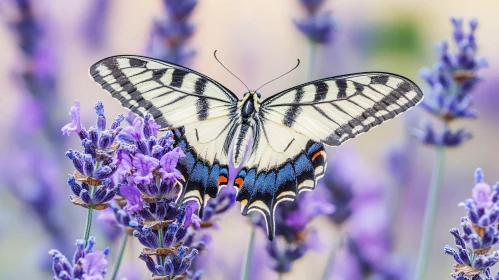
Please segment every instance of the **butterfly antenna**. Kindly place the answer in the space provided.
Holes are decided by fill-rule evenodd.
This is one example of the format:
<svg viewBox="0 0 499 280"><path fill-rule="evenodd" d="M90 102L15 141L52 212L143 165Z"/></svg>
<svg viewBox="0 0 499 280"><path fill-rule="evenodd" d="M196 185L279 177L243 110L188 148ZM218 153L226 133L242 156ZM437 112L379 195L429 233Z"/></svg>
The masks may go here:
<svg viewBox="0 0 499 280"><path fill-rule="evenodd" d="M215 58L218 62L219 63L231 74L236 78L247 88L248 92L250 91L247 85L238 77L234 74L219 60L216 55L217 50L214 51L214 56Z"/></svg>
<svg viewBox="0 0 499 280"><path fill-rule="evenodd" d="M261 86L256 90L254 91L257 91L263 87L264 86L284 76L288 74L297 68L300 64L300 60L298 58L297 60L297 65L293 68L287 72L272 80L266 83Z"/></svg>

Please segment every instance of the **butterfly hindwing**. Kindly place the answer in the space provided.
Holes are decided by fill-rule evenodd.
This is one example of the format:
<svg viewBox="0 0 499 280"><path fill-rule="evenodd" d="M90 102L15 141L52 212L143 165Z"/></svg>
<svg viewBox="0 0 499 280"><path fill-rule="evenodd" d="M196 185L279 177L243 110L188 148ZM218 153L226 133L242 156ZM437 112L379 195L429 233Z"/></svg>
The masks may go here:
<svg viewBox="0 0 499 280"><path fill-rule="evenodd" d="M90 67L90 75L100 86L106 90L125 107L142 116L147 112L152 114L158 124L164 129L173 129L177 144L187 155L179 161L179 168L185 177L183 183L182 193L180 197L182 201L195 200L202 206L206 201L206 196L215 197L219 188L226 185L228 180L228 153L230 142L237 127L237 97L231 92L217 82L193 70L178 65L140 56L115 56L103 60Z"/></svg>

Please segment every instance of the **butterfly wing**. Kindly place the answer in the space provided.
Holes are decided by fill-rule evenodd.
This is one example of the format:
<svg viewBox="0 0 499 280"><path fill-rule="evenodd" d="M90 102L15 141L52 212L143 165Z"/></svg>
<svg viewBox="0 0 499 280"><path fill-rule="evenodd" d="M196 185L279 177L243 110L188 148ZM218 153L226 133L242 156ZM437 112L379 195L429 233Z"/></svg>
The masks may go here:
<svg viewBox="0 0 499 280"><path fill-rule="evenodd" d="M259 113L259 121L253 130L254 143L250 149L247 160L235 180L235 186L239 189L237 199L241 201L243 214L257 210L265 215L270 240L274 235L274 210L278 203L285 200L293 200L300 192L314 189L317 181L323 176L327 162L323 144L337 146L416 105L424 97L421 91L412 81L397 75L379 72L354 74L329 78L303 84L274 95L262 102Z"/></svg>
<svg viewBox="0 0 499 280"><path fill-rule="evenodd" d="M416 105L422 100L423 94L416 84L406 78L391 73L369 72L329 78L315 81L292 88L270 97L262 102L262 109L265 119L289 127L298 132L307 136L316 141L333 146L337 146L350 139L369 130L385 121L393 118L399 114Z"/></svg>
<svg viewBox="0 0 499 280"><path fill-rule="evenodd" d="M186 152L186 157L180 160L178 168L186 176L180 198L184 201L194 200L203 206L208 196L213 198L217 195L219 188L226 185L228 180L228 151L234 132L238 128L237 117L237 97L229 90L214 80L195 71L182 66L146 57L136 56L113 56L105 59L93 65L90 69L90 75L100 86L106 90L125 107L142 117L148 111L163 129L173 129L178 145Z"/></svg>

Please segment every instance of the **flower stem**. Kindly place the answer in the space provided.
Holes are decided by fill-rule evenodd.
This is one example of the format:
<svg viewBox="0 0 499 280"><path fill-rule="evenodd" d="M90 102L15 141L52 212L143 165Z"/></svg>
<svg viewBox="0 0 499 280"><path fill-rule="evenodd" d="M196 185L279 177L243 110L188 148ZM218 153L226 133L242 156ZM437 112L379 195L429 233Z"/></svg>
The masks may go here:
<svg viewBox="0 0 499 280"><path fill-rule="evenodd" d="M284 273L280 272L278 274L278 280L282 280L283 278L283 274Z"/></svg>
<svg viewBox="0 0 499 280"><path fill-rule="evenodd" d="M248 245L247 252L245 259L244 265L241 276L240 280L248 280L249 278L250 266L251 268L252 254L253 249L255 234L255 227L253 224Z"/></svg>
<svg viewBox="0 0 499 280"><path fill-rule="evenodd" d="M164 248L163 237L163 228L160 228L158 231L158 236L160 248ZM164 265L164 260L165 260L164 256L160 256L161 265Z"/></svg>
<svg viewBox="0 0 499 280"><path fill-rule="evenodd" d="M431 184L429 190L425 214L424 219L424 223L422 236L421 247L419 254L417 271L417 275L415 279L420 280L426 279L426 273L430 251L432 243L435 221L437 214L437 210L440 192L441 183L443 175L444 157L445 147L441 145L437 147L436 153L437 151L432 177Z"/></svg>
<svg viewBox="0 0 499 280"><path fill-rule="evenodd" d="M94 208L90 207L88 209L86 221L84 237L85 242L85 246L87 245L90 235L91 228L92 224L92 219L93 209Z"/></svg>
<svg viewBox="0 0 499 280"><path fill-rule="evenodd" d="M118 253L113 270L112 277L111 275L111 280L115 280L121 264L128 239L128 235L125 231L124 233L124 236Z"/></svg>
<svg viewBox="0 0 499 280"><path fill-rule="evenodd" d="M311 80L315 78L316 69L316 58L317 48L317 44L310 42L309 45L309 62L308 67L309 65L308 72L308 80Z"/></svg>
<svg viewBox="0 0 499 280"><path fill-rule="evenodd" d="M340 227L338 227L337 234L327 259L325 268L324 269L321 280L328 280L330 277L331 267L333 264L336 254L336 253L341 246L342 242L341 243L342 237L342 231Z"/></svg>

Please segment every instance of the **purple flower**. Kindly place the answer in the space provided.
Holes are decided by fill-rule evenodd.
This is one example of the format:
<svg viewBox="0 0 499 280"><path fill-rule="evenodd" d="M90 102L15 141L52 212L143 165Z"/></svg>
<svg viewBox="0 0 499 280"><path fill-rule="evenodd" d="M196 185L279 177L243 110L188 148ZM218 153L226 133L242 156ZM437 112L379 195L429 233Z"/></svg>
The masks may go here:
<svg viewBox="0 0 499 280"><path fill-rule="evenodd" d="M422 102L422 107L428 112L432 114L442 123L447 124L451 121L456 119L471 118L475 118L477 115L473 107L473 97L472 93L476 86L482 79L477 72L483 68L487 67L487 61L483 58L478 58L475 32L478 24L475 19L469 20L469 31L465 32L463 26L463 20L460 18L451 18L454 29L453 38L456 48L456 52L451 52L447 41L441 42L437 47L437 52L439 56L439 60L430 68L425 68L421 69L420 74L422 78L426 83L429 89L425 94L425 98ZM458 146L466 140L471 138L471 134L461 129L456 132L450 131L447 125L443 125L445 129L437 131L434 127L429 124L424 124L424 128L416 134L420 140L425 143L437 146L441 145L448 146Z"/></svg>
<svg viewBox="0 0 499 280"><path fill-rule="evenodd" d="M133 159L132 163L136 170L133 174L133 179L136 184L149 184L153 178L153 171L159 164L159 160L142 154L136 154Z"/></svg>
<svg viewBox="0 0 499 280"><path fill-rule="evenodd" d="M72 122L64 126L61 130L63 134L64 135L68 135L69 137L72 132L80 133L82 129L80 118L80 103L79 101L75 101L75 106L71 107L69 115L71 116L72 120Z"/></svg>
<svg viewBox="0 0 499 280"><path fill-rule="evenodd" d="M153 275L158 276L167 276L166 280L167 279L174 279L177 275L181 275L185 273L189 268L195 256L199 253L197 249L193 249L188 253L189 248L185 246L180 246L177 250L177 252L174 252L164 259L164 264L156 264L152 258L142 253L139 257L142 260L146 263L146 265Z"/></svg>
<svg viewBox="0 0 499 280"><path fill-rule="evenodd" d="M335 212L335 206L328 201L326 199L321 193L317 192L308 192L310 193L303 194L298 201L298 206L296 211L292 211L286 215L285 224L290 227L297 231L301 231L305 229L305 228L311 220L317 216L322 215L329 215Z"/></svg>
<svg viewBox="0 0 499 280"><path fill-rule="evenodd" d="M329 43L332 39L333 33L335 28L335 24L332 16L330 11L326 11L320 12L319 9L323 2L323 0L300 0L301 4L307 11L307 15L304 19L294 20L295 25L302 34L311 42L315 44L325 44Z"/></svg>
<svg viewBox="0 0 499 280"><path fill-rule="evenodd" d="M456 249L447 245L444 249L445 254L451 255L457 263L454 266L451 275L456 279L481 279L482 274L486 279L490 279L490 267L494 266L499 260L499 251L492 252L492 247L499 243L499 231L497 227L497 223L499 219L499 183L492 188L483 181L483 173L481 169L477 169L475 173L476 184L472 190L472 199L468 199L459 205L465 206L468 212L467 216L461 218L462 234L456 227L449 231L453 235Z"/></svg>
<svg viewBox="0 0 499 280"><path fill-rule="evenodd" d="M145 138L150 138L148 137L152 136L156 137L157 133L161 128L161 126L160 125L156 123L151 114L146 114L144 118L144 125L143 130Z"/></svg>
<svg viewBox="0 0 499 280"><path fill-rule="evenodd" d="M139 190L131 180L126 184L120 184L119 187L120 192L126 199L127 197L127 204L124 208L124 210L128 213L132 214L143 209L143 205Z"/></svg>
<svg viewBox="0 0 499 280"><path fill-rule="evenodd" d="M94 251L93 248L96 242L94 236L90 237L86 246L84 240L76 240L76 246L77 248L73 258L72 263L61 253L57 250L53 249L48 252L52 257L53 261L53 265L52 267L55 280L70 280L74 279L91 280L102 280L107 268L108 263L106 258L109 253L109 247L103 251Z"/></svg>
<svg viewBox="0 0 499 280"><path fill-rule="evenodd" d="M198 204L194 201L188 201L185 205L185 210L184 227L187 228L192 224L196 229L200 229L200 219L195 213L194 215L195 212L198 208Z"/></svg>
<svg viewBox="0 0 499 280"><path fill-rule="evenodd" d="M104 276L108 265L107 256L106 252L100 251L95 251L97 252L90 253L80 260L82 267L83 273L82 280L104 280Z"/></svg>
<svg viewBox="0 0 499 280"><path fill-rule="evenodd" d="M123 141L124 140L128 142L140 141L141 139L141 134L143 123L143 119L137 117L133 119L133 124L134 125L125 127L121 132L119 136L119 139Z"/></svg>
<svg viewBox="0 0 499 280"><path fill-rule="evenodd" d="M330 11L325 11L327 12L317 13L309 16L309 17L299 20L295 20L295 24L298 29L312 42L318 44L325 44L329 43L332 39L333 32L335 28L334 21Z"/></svg>
<svg viewBox="0 0 499 280"><path fill-rule="evenodd" d="M492 188L488 184L481 182L480 182L476 184L472 190L472 197L475 203L477 208L482 209L489 209L494 205L492 193Z"/></svg>
<svg viewBox="0 0 499 280"><path fill-rule="evenodd" d="M181 157L185 157L185 155L181 148L177 147L171 151L167 153L162 157L160 161L161 169L158 170L159 173L162 174L162 179L167 179L171 180L178 179L182 179L182 175L178 169L176 169L176 164L177 166L178 161Z"/></svg>
<svg viewBox="0 0 499 280"><path fill-rule="evenodd" d="M149 41L148 52L150 56L160 59L179 64L185 64L186 61L194 55L194 51L187 49L186 45L188 40L194 32L194 25L188 21L197 4L197 0L164 0L163 2L166 16L160 20L155 20Z"/></svg>
<svg viewBox="0 0 499 280"><path fill-rule="evenodd" d="M267 253L271 259L270 268L279 273L288 273L291 269L294 262L302 257L310 250L316 250L321 246L316 231L309 226L312 219L319 215L329 215L335 210L334 205L327 201L320 195L314 192L310 192L300 195L295 202L286 201L280 204L275 211L275 227L276 239L283 239L281 243L280 240L268 241L266 248ZM265 223L261 217L256 222L261 228L265 229Z"/></svg>

